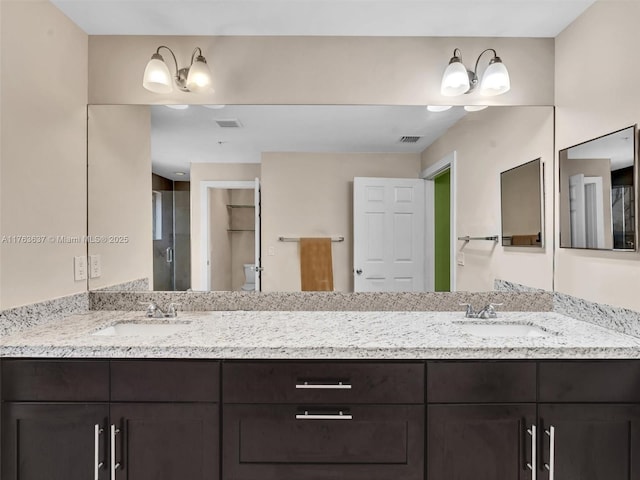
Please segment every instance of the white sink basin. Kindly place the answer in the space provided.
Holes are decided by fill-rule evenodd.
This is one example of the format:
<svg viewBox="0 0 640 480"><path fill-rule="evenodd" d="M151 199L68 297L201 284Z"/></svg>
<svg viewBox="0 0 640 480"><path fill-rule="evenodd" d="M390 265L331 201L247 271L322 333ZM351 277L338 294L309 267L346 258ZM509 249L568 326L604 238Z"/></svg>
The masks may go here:
<svg viewBox="0 0 640 480"><path fill-rule="evenodd" d="M546 336L550 333L537 326L525 323L489 322L458 322L458 324L465 333L481 337L518 337L537 338Z"/></svg>
<svg viewBox="0 0 640 480"><path fill-rule="evenodd" d="M111 336L134 337L157 337L168 336L180 332L187 328L188 323L119 323L114 325L104 328L93 333L94 336Z"/></svg>

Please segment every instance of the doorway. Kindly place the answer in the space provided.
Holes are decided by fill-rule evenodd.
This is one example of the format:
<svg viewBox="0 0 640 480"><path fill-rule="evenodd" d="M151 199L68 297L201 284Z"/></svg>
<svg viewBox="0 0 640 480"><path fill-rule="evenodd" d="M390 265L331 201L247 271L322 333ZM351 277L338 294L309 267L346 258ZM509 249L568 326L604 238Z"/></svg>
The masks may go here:
<svg viewBox="0 0 640 480"><path fill-rule="evenodd" d="M200 181L201 194L200 199L201 260L202 264L201 276L202 289L209 291L261 291L260 226L260 188L259 179L253 181Z"/></svg>

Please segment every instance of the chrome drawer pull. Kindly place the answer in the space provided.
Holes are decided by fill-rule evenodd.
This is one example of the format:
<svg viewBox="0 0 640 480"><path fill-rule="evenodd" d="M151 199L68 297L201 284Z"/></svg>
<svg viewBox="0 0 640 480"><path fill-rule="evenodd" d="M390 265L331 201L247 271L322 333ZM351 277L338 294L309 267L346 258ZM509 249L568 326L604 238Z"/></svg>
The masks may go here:
<svg viewBox="0 0 640 480"><path fill-rule="evenodd" d="M532 480L536 480L537 476L537 457L536 459L537 453L536 449L537 441L537 427L533 424L530 429L527 429L527 433L531 436L531 463L527 463L527 467L531 470L532 474L531 476Z"/></svg>
<svg viewBox="0 0 640 480"><path fill-rule="evenodd" d="M351 414L340 411L336 414L314 414L306 411L302 414L296 414L295 418L299 420L351 420L354 418Z"/></svg>
<svg viewBox="0 0 640 480"><path fill-rule="evenodd" d="M545 430L545 432L549 438L549 463L543 465L549 472L549 480L554 480L555 468L555 426L550 426L549 430Z"/></svg>
<svg viewBox="0 0 640 480"><path fill-rule="evenodd" d="M94 480L99 480L99 470L104 466L104 462L101 462L99 456L99 450L100 436L104 431L99 424L95 424L94 427Z"/></svg>
<svg viewBox="0 0 640 480"><path fill-rule="evenodd" d="M120 433L120 429L116 428L116 426L112 424L110 429L111 433L110 439L111 439L111 480L116 480L116 470L120 467L120 463L116 463L116 434Z"/></svg>
<svg viewBox="0 0 640 480"><path fill-rule="evenodd" d="M301 383L297 383L295 387L297 389L334 389L347 390L352 389L352 385L346 382L340 381L333 383L316 383L305 381Z"/></svg>

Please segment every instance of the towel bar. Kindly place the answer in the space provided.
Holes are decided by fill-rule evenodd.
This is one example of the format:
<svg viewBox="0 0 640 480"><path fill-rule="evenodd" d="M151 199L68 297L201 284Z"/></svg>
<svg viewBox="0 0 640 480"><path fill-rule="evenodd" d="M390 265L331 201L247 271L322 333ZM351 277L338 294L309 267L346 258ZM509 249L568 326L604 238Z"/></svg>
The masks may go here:
<svg viewBox="0 0 640 480"><path fill-rule="evenodd" d="M282 242L298 242L300 241L300 237L287 237L281 236L277 239ZM331 237L331 241L334 242L342 242L345 240L343 236L339 236L337 237Z"/></svg>
<svg viewBox="0 0 640 480"><path fill-rule="evenodd" d="M499 237L500 236L496 235L495 236L475 237L466 236L458 237L458 240L462 241L467 242L474 240L482 240L493 241L497 243L499 241Z"/></svg>

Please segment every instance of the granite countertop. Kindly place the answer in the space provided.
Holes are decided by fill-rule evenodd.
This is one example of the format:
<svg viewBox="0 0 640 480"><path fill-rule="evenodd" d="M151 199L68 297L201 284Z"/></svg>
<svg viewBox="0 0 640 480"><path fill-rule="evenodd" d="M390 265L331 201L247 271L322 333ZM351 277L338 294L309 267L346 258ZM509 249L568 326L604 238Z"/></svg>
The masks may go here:
<svg viewBox="0 0 640 480"><path fill-rule="evenodd" d="M500 312L497 320L481 320L465 319L463 312L334 312L238 311L181 312L176 319L148 319L139 311L94 311L49 322L0 339L0 357L152 358L303 359L375 359L558 358L640 358L640 339L552 312ZM463 323L486 322L524 323L544 329L547 335L540 337L481 337L465 332ZM182 324L180 332L162 337L140 336L99 336L91 334L106 327L125 322Z"/></svg>

